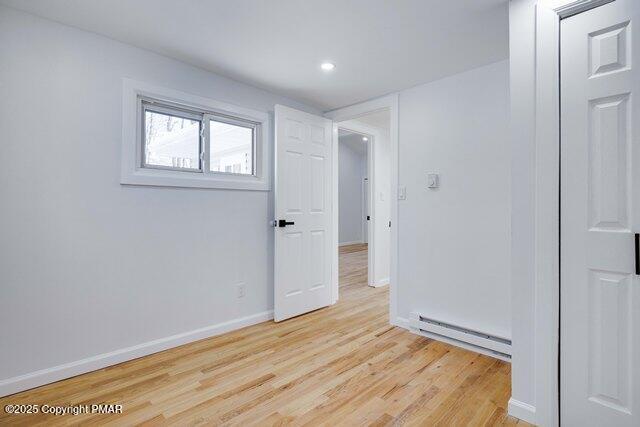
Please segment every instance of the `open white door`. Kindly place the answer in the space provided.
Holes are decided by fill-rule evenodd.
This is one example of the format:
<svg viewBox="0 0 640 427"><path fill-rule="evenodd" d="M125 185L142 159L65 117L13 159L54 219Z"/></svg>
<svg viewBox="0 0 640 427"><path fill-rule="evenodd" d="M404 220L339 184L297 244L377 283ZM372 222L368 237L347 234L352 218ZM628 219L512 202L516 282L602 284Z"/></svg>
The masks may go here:
<svg viewBox="0 0 640 427"><path fill-rule="evenodd" d="M281 321L331 304L332 220L332 193L331 179L332 157L332 121L276 104L275 111L275 150L276 154L275 177L275 216L274 321Z"/></svg>
<svg viewBox="0 0 640 427"><path fill-rule="evenodd" d="M640 284L634 234L640 231L640 102L640 72L636 71L640 57L640 0L619 0L563 20L561 24L561 364L561 423L568 426L640 426Z"/></svg>

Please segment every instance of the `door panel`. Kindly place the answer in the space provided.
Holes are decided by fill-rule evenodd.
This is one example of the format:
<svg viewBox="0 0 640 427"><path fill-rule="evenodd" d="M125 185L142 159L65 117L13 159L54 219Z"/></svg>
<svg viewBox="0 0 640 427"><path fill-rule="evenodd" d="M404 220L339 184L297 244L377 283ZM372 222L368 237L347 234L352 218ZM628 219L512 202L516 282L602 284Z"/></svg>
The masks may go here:
<svg viewBox="0 0 640 427"><path fill-rule="evenodd" d="M629 198L627 182L628 178L627 164L629 139L627 133L629 121L628 94L624 94L592 101L590 108L592 131L590 141L590 167L591 171L589 187L590 191L590 224L592 228L625 231L629 231L628 216Z"/></svg>
<svg viewBox="0 0 640 427"><path fill-rule="evenodd" d="M326 168L326 159L323 157L315 155L311 155L309 158L310 162L310 174L311 178L310 199L310 212L317 214L324 214L325 210L325 179L324 175Z"/></svg>
<svg viewBox="0 0 640 427"><path fill-rule="evenodd" d="M285 220L294 224L275 228L274 291L274 319L279 321L329 305L331 301L331 241L330 236L331 228L331 152L332 122L327 119L277 105L275 109L276 149L276 171L275 212L277 220Z"/></svg>
<svg viewBox="0 0 640 427"><path fill-rule="evenodd" d="M640 112L635 99L640 93L640 79L632 60L638 58L640 42L635 26L640 14L639 2L632 0L617 1L563 20L561 26L561 364L561 421L567 425L603 426L640 426L640 368L640 300L638 296L640 282L634 272L634 233L640 230L640 147L638 143Z"/></svg>
<svg viewBox="0 0 640 427"><path fill-rule="evenodd" d="M590 335L589 362L588 372L589 376L589 395L593 402L606 407L612 407L619 411L626 412L630 411L629 402L631 384L629 350L629 326L630 322L629 297L629 276L625 274L591 270L590 275L589 294L590 304L589 310L591 314L589 327L591 331Z"/></svg>

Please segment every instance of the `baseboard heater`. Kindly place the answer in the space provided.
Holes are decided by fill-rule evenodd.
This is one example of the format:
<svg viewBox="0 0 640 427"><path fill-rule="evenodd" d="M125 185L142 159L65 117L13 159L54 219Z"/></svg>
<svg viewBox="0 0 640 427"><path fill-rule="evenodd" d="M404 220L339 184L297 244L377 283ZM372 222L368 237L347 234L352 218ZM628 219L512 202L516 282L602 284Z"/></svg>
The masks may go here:
<svg viewBox="0 0 640 427"><path fill-rule="evenodd" d="M410 326L416 333L441 341L494 357L507 361L511 361L511 340L504 338L458 326L427 317L416 312L411 313Z"/></svg>

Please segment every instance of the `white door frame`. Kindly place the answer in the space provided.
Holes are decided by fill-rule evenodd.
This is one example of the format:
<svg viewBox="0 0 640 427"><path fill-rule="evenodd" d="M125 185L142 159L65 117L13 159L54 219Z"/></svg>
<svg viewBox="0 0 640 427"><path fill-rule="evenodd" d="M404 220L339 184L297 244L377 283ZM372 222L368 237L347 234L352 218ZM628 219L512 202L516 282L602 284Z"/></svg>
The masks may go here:
<svg viewBox="0 0 640 427"><path fill-rule="evenodd" d="M339 130L343 130L369 137L365 143L367 147L368 206L368 210L372 220L366 221L364 209L363 210L363 228L367 233L368 255L368 276L367 281L369 286L376 286L375 279L375 273L376 269L375 260L375 226L376 222L375 203L376 185L375 170L374 149L376 142L380 139L380 134L378 130L374 128L349 120L342 122L334 122L333 126ZM338 186L334 186L333 199L333 205L339 214L339 201ZM333 160L334 168L333 182L339 181L338 171L339 155ZM334 230L339 230L339 215L334 216ZM360 182L361 188L364 188L364 182ZM335 142L339 145L339 137ZM362 202L364 208L364 196Z"/></svg>
<svg viewBox="0 0 640 427"><path fill-rule="evenodd" d="M559 425L559 385L558 381L559 341L560 236L559 196L560 192L560 48L560 20L615 0L539 0L536 7L535 66L535 245L535 257L535 357L535 422L540 425L555 426Z"/></svg>
<svg viewBox="0 0 640 427"><path fill-rule="evenodd" d="M371 183L368 174L369 174L368 155L367 156L367 176L362 177L361 185L362 189L362 211L361 226L363 238L363 243L368 244L370 240L369 231L369 225L370 221L366 219L368 213L370 217L372 213L371 206L370 208L369 204L371 194ZM367 149L371 146L367 143Z"/></svg>
<svg viewBox="0 0 640 427"><path fill-rule="evenodd" d="M390 275L390 299L389 304L390 324L399 326L397 316L398 238L398 155L398 94L393 94L369 101L325 113L325 117L329 118L336 122L341 122L353 119L383 109L388 109L390 113L390 144L391 164L390 168L391 182L391 211L390 216L391 220ZM338 221L338 211L334 202L333 218L334 240L334 254L332 267L333 291L334 303L338 298L338 235L337 231ZM337 127L334 123L333 144L334 173L333 186L334 201L337 194L337 154L338 142Z"/></svg>

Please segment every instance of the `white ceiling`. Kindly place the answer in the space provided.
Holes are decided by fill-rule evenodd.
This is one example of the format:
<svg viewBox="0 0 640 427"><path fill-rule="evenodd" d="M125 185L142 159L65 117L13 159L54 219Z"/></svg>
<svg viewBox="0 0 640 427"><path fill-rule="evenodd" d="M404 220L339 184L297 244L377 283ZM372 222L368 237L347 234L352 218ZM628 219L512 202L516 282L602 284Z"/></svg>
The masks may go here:
<svg viewBox="0 0 640 427"><path fill-rule="evenodd" d="M508 0L212 0L0 0L2 4L151 50L252 85L282 94L325 110L348 105L507 58L508 52ZM326 60L334 62L337 68L331 73L320 71L319 64Z"/></svg>

